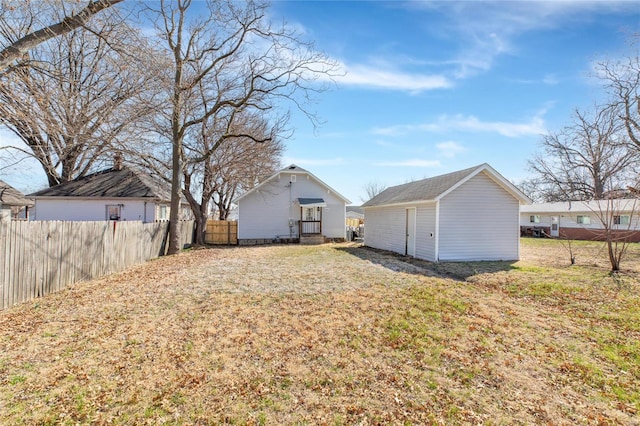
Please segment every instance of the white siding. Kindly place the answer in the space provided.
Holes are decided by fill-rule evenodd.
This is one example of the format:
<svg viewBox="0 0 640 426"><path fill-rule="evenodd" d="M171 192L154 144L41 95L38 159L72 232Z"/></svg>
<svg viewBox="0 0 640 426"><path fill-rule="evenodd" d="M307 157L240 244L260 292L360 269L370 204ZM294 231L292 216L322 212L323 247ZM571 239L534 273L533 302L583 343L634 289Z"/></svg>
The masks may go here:
<svg viewBox="0 0 640 426"><path fill-rule="evenodd" d="M437 239L436 230L436 204L425 206L419 206L417 210L416 229L416 257L422 259L432 261L436 261L436 243Z"/></svg>
<svg viewBox="0 0 640 426"><path fill-rule="evenodd" d="M4 205L0 204L0 221L7 221L11 220L11 215L12 213L11 206L7 205Z"/></svg>
<svg viewBox="0 0 640 426"><path fill-rule="evenodd" d="M391 251L405 255L406 208L402 207L372 207L365 209L365 231L364 244L369 247Z"/></svg>
<svg viewBox="0 0 640 426"><path fill-rule="evenodd" d="M632 224L615 226L613 229L625 230L629 229L633 230L640 229L640 218L636 212L627 211L611 213L603 213L590 211L588 212L558 212L552 213L548 212L542 213L520 213L520 225L526 227L551 227L551 217L559 217L559 224L560 228L569 228L590 229L595 230L603 228L601 218L607 221L611 220L610 215L630 215ZM577 216L588 216L590 219L590 224L586 225L577 223ZM538 215L541 218L539 223L530 222L530 216Z"/></svg>
<svg viewBox="0 0 640 426"><path fill-rule="evenodd" d="M297 221L301 219L300 205L295 201L299 198L322 198L327 203L322 213L322 234L329 238L346 238L345 218L346 210L346 204L344 200L321 185L314 179L305 174L296 174L296 181L289 185L290 173L283 173L253 192L240 199L238 203L238 239L272 239L278 237L297 237L298 233ZM294 226L290 228L289 223L290 219L294 221Z"/></svg>
<svg viewBox="0 0 640 426"><path fill-rule="evenodd" d="M440 230L439 241L439 261L470 260L516 260L519 256L519 201L492 180L483 172L474 177L443 198L440 202L439 226Z"/></svg>
<svg viewBox="0 0 640 426"><path fill-rule="evenodd" d="M145 221L145 201L139 200L113 199L104 199L104 198L92 200L84 199L75 199L68 197L61 197L57 199L36 199L35 214L34 220L89 221L102 221L106 220L106 205L113 205L122 204L121 213L121 220L136 221ZM155 202L146 202L147 206L146 219L149 222L154 221Z"/></svg>

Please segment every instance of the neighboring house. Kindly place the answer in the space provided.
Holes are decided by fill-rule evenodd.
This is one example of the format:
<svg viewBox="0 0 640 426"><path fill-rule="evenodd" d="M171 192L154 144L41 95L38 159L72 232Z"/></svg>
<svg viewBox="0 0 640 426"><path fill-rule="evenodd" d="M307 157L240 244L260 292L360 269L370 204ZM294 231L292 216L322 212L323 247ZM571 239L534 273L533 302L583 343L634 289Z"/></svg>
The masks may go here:
<svg viewBox="0 0 640 426"><path fill-rule="evenodd" d="M521 203L530 203L530 199L486 163L468 169L388 188L364 204L366 231L364 241L365 245L435 262L445 261L517 260L519 256L519 211Z"/></svg>
<svg viewBox="0 0 640 426"><path fill-rule="evenodd" d="M168 220L170 211L170 186L166 183L134 169L116 165L112 168L101 171L52 187L30 194L35 201L36 214L34 220L90 221L119 220L150 222ZM192 218L188 204L183 200L181 207L180 219Z"/></svg>
<svg viewBox="0 0 640 426"><path fill-rule="evenodd" d="M521 236L539 236L583 240L604 240L603 230L607 228L614 233L616 238L623 238L627 241L640 242L640 219L638 215L640 208L640 199L613 199L609 200L578 201L562 202L536 203L521 207L520 220Z"/></svg>
<svg viewBox="0 0 640 426"><path fill-rule="evenodd" d="M358 227L364 224L364 212L361 206L346 206L346 226L353 227Z"/></svg>
<svg viewBox="0 0 640 426"><path fill-rule="evenodd" d="M275 174L241 196L236 201L238 208L238 236L239 244L260 244L281 241L308 243L319 243L327 240L346 240L345 218L345 207L350 201L306 170L295 165L291 165Z"/></svg>
<svg viewBox="0 0 640 426"><path fill-rule="evenodd" d="M29 208L34 206L34 202L26 198L22 193L0 179L0 220L5 221L21 219L28 219L29 215Z"/></svg>

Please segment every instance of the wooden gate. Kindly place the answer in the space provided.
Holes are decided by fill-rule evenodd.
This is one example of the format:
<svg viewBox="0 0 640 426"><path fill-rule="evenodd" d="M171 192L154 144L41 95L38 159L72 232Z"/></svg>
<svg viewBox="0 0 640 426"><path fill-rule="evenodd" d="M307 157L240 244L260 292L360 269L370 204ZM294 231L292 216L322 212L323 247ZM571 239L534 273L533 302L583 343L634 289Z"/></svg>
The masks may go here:
<svg viewBox="0 0 640 426"><path fill-rule="evenodd" d="M237 245L238 242L237 237L237 221L208 220L206 225L205 238L205 243L208 244Z"/></svg>

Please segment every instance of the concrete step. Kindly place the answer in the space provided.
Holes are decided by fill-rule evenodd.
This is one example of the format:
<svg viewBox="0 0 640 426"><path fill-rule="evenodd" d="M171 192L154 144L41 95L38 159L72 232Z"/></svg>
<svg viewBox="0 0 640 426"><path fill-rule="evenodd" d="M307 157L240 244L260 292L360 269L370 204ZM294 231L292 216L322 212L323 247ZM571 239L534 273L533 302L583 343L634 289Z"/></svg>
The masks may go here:
<svg viewBox="0 0 640 426"><path fill-rule="evenodd" d="M326 241L325 240L324 236L320 235L315 235L311 236L301 236L300 239L300 244L307 245L317 245L322 244Z"/></svg>

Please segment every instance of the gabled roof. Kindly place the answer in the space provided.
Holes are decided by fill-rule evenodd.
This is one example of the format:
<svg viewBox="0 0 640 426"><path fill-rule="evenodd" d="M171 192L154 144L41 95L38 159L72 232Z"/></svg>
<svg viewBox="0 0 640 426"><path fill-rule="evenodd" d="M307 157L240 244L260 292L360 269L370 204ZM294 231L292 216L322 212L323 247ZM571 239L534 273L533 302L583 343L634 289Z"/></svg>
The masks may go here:
<svg viewBox="0 0 640 426"><path fill-rule="evenodd" d="M153 178L139 171L125 167L119 169L107 169L64 183L34 193L29 195L36 198L41 197L93 197L116 198L147 198L165 201L170 201L170 188L168 183Z"/></svg>
<svg viewBox="0 0 640 426"><path fill-rule="evenodd" d="M302 175L307 174L312 178L318 183L326 189L330 191L343 200L347 204L351 203L348 199L336 191L314 175L310 172L294 164L292 164L279 171L250 190L238 197L235 201L236 203L243 198L254 192L258 190L272 180L278 177L279 175L284 173L289 174Z"/></svg>
<svg viewBox="0 0 640 426"><path fill-rule="evenodd" d="M410 203L437 201L439 200L461 185L480 173L485 172L494 181L522 203L531 203L530 199L517 188L486 163L466 169L434 177L416 181L392 187L386 189L362 205L363 208L378 206L399 205Z"/></svg>
<svg viewBox="0 0 640 426"><path fill-rule="evenodd" d="M22 193L6 183L0 179L0 204L11 206L33 206L34 202L26 198Z"/></svg>

